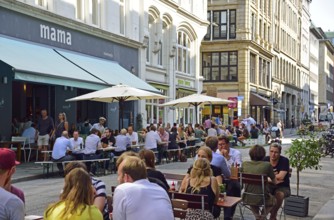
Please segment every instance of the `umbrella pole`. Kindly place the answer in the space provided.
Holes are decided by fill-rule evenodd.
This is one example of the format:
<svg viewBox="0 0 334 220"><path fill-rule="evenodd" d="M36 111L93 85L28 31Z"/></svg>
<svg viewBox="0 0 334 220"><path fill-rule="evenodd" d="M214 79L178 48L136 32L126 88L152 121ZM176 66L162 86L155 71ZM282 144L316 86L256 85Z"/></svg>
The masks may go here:
<svg viewBox="0 0 334 220"><path fill-rule="evenodd" d="M196 119L195 123L198 123L198 105L195 105L195 119Z"/></svg>

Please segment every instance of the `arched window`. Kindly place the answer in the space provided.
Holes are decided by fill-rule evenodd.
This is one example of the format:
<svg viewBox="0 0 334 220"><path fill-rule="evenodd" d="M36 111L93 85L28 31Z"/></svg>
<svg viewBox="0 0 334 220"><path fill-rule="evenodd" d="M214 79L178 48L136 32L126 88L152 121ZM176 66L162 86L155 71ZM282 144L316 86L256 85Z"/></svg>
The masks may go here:
<svg viewBox="0 0 334 220"><path fill-rule="evenodd" d="M178 72L189 74L191 73L191 61L190 57L191 49L191 41L187 34L185 32L181 31L180 30L177 34L177 66L176 68Z"/></svg>

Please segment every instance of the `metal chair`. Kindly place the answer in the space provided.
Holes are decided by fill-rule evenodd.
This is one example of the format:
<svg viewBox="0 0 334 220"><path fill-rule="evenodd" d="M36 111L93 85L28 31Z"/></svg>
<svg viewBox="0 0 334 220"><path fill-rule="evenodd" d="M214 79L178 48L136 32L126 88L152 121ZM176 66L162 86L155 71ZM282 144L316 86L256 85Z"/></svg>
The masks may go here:
<svg viewBox="0 0 334 220"><path fill-rule="evenodd" d="M266 200L267 188L268 180L267 175L242 173L240 173L240 184L241 186L244 190L242 194L242 198L247 195L254 198L260 198L261 202L255 206L259 207L259 216L264 218L267 219L266 217L268 213L266 207L267 207ZM261 188L260 192L252 192L248 191L249 186L260 186ZM251 207L252 205L247 203L244 199L241 203L241 206L248 209L252 211ZM244 220L243 215L244 211L241 210L241 216Z"/></svg>
<svg viewBox="0 0 334 220"><path fill-rule="evenodd" d="M24 162L26 162L26 149L27 151L26 146L26 142L28 141L26 137L18 136L13 136L11 139L11 141L20 142L22 143L21 150L22 152L23 150L24 156ZM12 143L11 148L12 150L16 151L18 150L16 146L15 148Z"/></svg>

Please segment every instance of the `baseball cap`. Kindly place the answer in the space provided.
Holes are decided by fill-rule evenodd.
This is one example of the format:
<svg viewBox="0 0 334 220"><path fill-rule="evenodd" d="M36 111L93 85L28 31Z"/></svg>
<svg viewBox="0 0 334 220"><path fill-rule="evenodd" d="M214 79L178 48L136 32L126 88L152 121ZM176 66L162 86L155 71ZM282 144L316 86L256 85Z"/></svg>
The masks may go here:
<svg viewBox="0 0 334 220"><path fill-rule="evenodd" d="M16 161L16 155L14 151L10 149L6 148L0 148L0 169L4 170L8 170L15 166L16 165L20 164L20 162Z"/></svg>

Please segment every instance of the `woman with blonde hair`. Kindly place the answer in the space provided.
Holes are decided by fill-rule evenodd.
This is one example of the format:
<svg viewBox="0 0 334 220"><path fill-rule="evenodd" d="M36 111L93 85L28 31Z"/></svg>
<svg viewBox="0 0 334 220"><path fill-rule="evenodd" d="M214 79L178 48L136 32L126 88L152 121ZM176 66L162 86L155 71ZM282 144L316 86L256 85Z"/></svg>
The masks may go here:
<svg viewBox="0 0 334 220"><path fill-rule="evenodd" d="M197 159L207 159L211 163L213 157L212 152L212 151L209 147L205 146L201 146L197 151ZM210 164L210 167L212 171L212 175L215 177L216 177L218 184L222 184L223 179L222 176L222 172L220 168ZM190 174L193 167L192 165L188 170L187 173L182 181L182 183L188 179L190 175ZM186 187L186 183L182 184L184 185L181 184L180 192L181 190L181 192L185 190L186 189L181 187Z"/></svg>
<svg viewBox="0 0 334 220"><path fill-rule="evenodd" d="M55 131L54 133L55 137L54 137L55 139L59 137L61 137L63 131L68 131L69 127L67 119L65 112L60 112L62 113L59 113L57 122L55 127Z"/></svg>
<svg viewBox="0 0 334 220"><path fill-rule="evenodd" d="M46 210L44 214L44 220L56 220L60 219L73 220L101 220L103 219L102 215L100 211L97 207L93 205L95 191L92 185L91 179L88 173L84 169L80 168L75 168L66 175L65 180L65 184L62 192L60 196L60 201L57 202L49 206Z"/></svg>
<svg viewBox="0 0 334 220"><path fill-rule="evenodd" d="M209 160L203 158L199 158L194 162L193 167L190 173L189 178L182 182L181 188L184 189L182 192L193 194L201 194L208 195L208 199L209 207L212 213L207 213L203 217L200 212L195 211L197 210L193 210L187 215L191 219L190 215L193 216L201 215L201 217L208 219L213 217L215 218L219 217L220 213L220 208L214 205L217 203L219 196L219 189L217 179L213 177L211 168Z"/></svg>

